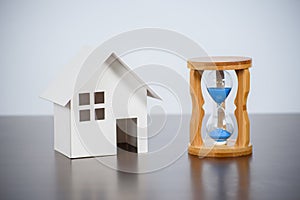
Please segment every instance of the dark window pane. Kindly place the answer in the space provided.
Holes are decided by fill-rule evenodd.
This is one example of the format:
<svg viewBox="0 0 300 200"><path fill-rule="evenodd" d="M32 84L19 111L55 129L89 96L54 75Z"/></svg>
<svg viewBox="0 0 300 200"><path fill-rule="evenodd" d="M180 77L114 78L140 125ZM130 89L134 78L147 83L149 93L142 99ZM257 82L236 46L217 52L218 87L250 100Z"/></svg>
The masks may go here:
<svg viewBox="0 0 300 200"><path fill-rule="evenodd" d="M101 120L105 119L105 112L104 108L98 108L96 109L95 110L95 120Z"/></svg>
<svg viewBox="0 0 300 200"><path fill-rule="evenodd" d="M90 103L90 97L89 93L81 93L83 94L79 94L79 105L89 105Z"/></svg>
<svg viewBox="0 0 300 200"><path fill-rule="evenodd" d="M104 102L104 92L95 92L94 99L95 104L105 103Z"/></svg>
<svg viewBox="0 0 300 200"><path fill-rule="evenodd" d="M85 121L90 121L90 110L80 110L79 112L80 116L79 114L79 120L80 122Z"/></svg>

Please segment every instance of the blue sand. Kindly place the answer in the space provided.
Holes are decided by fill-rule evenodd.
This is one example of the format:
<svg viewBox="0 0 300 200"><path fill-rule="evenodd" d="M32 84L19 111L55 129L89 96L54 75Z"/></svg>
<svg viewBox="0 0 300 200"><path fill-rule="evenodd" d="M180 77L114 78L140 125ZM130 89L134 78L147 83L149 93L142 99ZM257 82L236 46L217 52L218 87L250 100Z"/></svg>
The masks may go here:
<svg viewBox="0 0 300 200"><path fill-rule="evenodd" d="M231 90L231 88L229 87L221 88L215 87L211 87L207 89L208 91L208 92L213 99L216 103L220 104L226 99L229 94Z"/></svg>
<svg viewBox="0 0 300 200"><path fill-rule="evenodd" d="M218 142L223 142L227 140L231 135L231 133L226 130L219 128L218 128L214 130L209 133L209 136L213 139Z"/></svg>

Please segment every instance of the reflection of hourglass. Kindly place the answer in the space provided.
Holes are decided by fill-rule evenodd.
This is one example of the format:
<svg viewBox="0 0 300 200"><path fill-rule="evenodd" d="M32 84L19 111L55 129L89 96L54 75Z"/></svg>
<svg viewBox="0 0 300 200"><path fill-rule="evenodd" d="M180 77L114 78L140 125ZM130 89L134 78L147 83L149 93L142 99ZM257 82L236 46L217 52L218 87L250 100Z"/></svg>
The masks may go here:
<svg viewBox="0 0 300 200"><path fill-rule="evenodd" d="M192 103L193 109L190 124L190 142L188 152L193 155L212 157L234 157L252 154L252 146L250 143L250 125L246 106L248 94L250 89L250 76L249 69L251 66L252 62L251 58L245 57L236 57L224 56L222 57L201 57L188 60L188 67L190 70L190 80ZM210 117L206 126L206 131L209 137L214 140L214 144L205 141L206 138L202 139L202 123L205 113L203 108L204 102L201 86L201 81L204 71L206 71L205 82L207 91L212 99L216 104L214 113ZM235 114L237 125L237 127L234 127L230 115L225 114L225 101L228 96L229 95L233 85L231 75L225 70L234 70L237 76L237 90L236 97L234 102L236 107ZM237 130L237 136L236 140L230 140L230 143L228 139L232 134L235 128Z"/></svg>
<svg viewBox="0 0 300 200"><path fill-rule="evenodd" d="M210 71L205 78L206 87L209 94L216 104L214 112L210 117L207 124L206 129L209 136L218 144L226 144L227 140L232 134L234 130L233 124L230 116L225 113L225 101L229 94L232 88L232 79L230 75L227 71L219 70L214 71Z"/></svg>

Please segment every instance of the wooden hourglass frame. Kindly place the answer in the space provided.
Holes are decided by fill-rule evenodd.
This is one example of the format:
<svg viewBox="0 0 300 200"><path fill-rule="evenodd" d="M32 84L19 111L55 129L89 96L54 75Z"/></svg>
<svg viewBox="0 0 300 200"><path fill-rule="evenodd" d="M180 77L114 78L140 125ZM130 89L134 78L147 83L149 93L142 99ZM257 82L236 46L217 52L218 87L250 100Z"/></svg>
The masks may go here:
<svg viewBox="0 0 300 200"><path fill-rule="evenodd" d="M190 71L190 86L192 102L192 114L190 124L190 142L188 150L189 154L207 157L235 157L248 155L252 153L252 146L250 143L250 124L246 107L248 94L250 90L250 74L249 69L251 66L252 62L251 58L245 57L221 56L215 57L202 57L190 59L188 60L187 64ZM231 146L227 145L220 145L206 146L201 135L202 124L205 113L203 107L204 101L202 93L201 83L202 75L205 70L235 70L238 81L238 88L236 97L234 102L236 106L235 115L237 121L238 135L234 145Z"/></svg>

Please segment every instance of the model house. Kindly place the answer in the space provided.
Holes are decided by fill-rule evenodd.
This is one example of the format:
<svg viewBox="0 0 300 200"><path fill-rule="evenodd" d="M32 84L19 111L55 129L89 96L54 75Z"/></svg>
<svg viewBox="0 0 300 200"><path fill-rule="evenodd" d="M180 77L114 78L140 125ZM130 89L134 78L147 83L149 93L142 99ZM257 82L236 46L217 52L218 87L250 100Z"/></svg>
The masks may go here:
<svg viewBox="0 0 300 200"><path fill-rule="evenodd" d="M147 97L161 98L144 82L119 58L114 53L108 54L106 60L97 66L92 66L90 71L88 70L82 71L83 65L92 51L90 48L83 48L75 58L65 69L62 73L41 96L41 97L54 103L54 149L70 158L98 156L116 155L119 148L138 153L146 153L148 150L147 127ZM85 80L83 84L77 84L78 77Z"/></svg>

